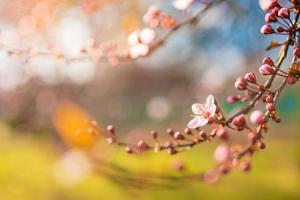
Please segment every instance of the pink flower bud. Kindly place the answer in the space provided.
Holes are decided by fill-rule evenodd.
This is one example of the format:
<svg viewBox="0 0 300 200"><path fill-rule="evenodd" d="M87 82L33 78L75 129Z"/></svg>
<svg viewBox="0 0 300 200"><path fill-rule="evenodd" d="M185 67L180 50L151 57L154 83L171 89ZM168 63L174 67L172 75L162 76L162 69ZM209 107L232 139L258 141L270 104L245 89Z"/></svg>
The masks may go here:
<svg viewBox="0 0 300 200"><path fill-rule="evenodd" d="M161 13L161 12L155 5L151 5L148 9L147 13L148 11L150 15L151 14L152 17L158 17Z"/></svg>
<svg viewBox="0 0 300 200"><path fill-rule="evenodd" d="M177 140L181 140L185 139L184 135L182 134L178 131L174 133L174 138Z"/></svg>
<svg viewBox="0 0 300 200"><path fill-rule="evenodd" d="M135 44L139 43L139 30L138 32L137 30L133 32L129 35L127 40L129 45L137 45Z"/></svg>
<svg viewBox="0 0 300 200"><path fill-rule="evenodd" d="M134 153L132 148L128 146L125 148L125 151L129 154L130 154Z"/></svg>
<svg viewBox="0 0 300 200"><path fill-rule="evenodd" d="M262 62L262 64L267 64L271 66L274 66L274 64L273 60L269 57L265 57Z"/></svg>
<svg viewBox="0 0 300 200"><path fill-rule="evenodd" d="M219 177L219 173L218 170L212 169L204 173L203 178L206 183L211 184L216 183L219 179L220 175Z"/></svg>
<svg viewBox="0 0 300 200"><path fill-rule="evenodd" d="M275 107L273 103L267 103L266 106L266 110L270 111L274 111L275 109Z"/></svg>
<svg viewBox="0 0 300 200"><path fill-rule="evenodd" d="M286 19L290 17L290 13L288 8L284 7L285 8L281 8L278 13L278 16L283 18L287 18Z"/></svg>
<svg viewBox="0 0 300 200"><path fill-rule="evenodd" d="M242 171L247 172L251 170L251 166L250 162L246 161L244 161L240 163L239 167Z"/></svg>
<svg viewBox="0 0 300 200"><path fill-rule="evenodd" d="M113 125L108 125L107 128L106 128L109 133L113 135L115 134L115 129Z"/></svg>
<svg viewBox="0 0 300 200"><path fill-rule="evenodd" d="M256 133L252 131L250 131L247 136L248 136L248 140L250 144L253 144L256 137Z"/></svg>
<svg viewBox="0 0 300 200"><path fill-rule="evenodd" d="M159 25L159 21L158 19L161 14L161 12L157 7L152 5L152 6L149 7L147 11L143 17L143 22L153 28L158 26Z"/></svg>
<svg viewBox="0 0 300 200"><path fill-rule="evenodd" d="M141 31L139 35L139 38L142 43L148 45L154 41L155 37L156 34L154 30L150 28L145 28L142 30Z"/></svg>
<svg viewBox="0 0 300 200"><path fill-rule="evenodd" d="M293 54L295 57L300 58L300 47L299 49L298 47L294 49Z"/></svg>
<svg viewBox="0 0 300 200"><path fill-rule="evenodd" d="M260 149L265 149L266 147L265 143L261 142L260 143L259 141L258 146Z"/></svg>
<svg viewBox="0 0 300 200"><path fill-rule="evenodd" d="M138 142L137 145L139 151L144 151L150 148L148 144L144 141L142 141L142 140Z"/></svg>
<svg viewBox="0 0 300 200"><path fill-rule="evenodd" d="M277 123L280 123L281 122L281 118L277 117L274 118L276 119L272 119Z"/></svg>
<svg viewBox="0 0 300 200"><path fill-rule="evenodd" d="M257 111L253 111L250 116L250 120L252 124L258 125L263 123L264 121L265 123L265 117L263 112L259 110L255 110Z"/></svg>
<svg viewBox="0 0 300 200"><path fill-rule="evenodd" d="M231 163L232 167L237 167L239 164L240 163L240 159L238 158L233 158Z"/></svg>
<svg viewBox="0 0 300 200"><path fill-rule="evenodd" d="M167 150L170 155L174 155L178 153L178 151L173 147L171 147Z"/></svg>
<svg viewBox="0 0 300 200"><path fill-rule="evenodd" d="M271 75L275 73L275 70L272 68L273 67L268 64L266 64L262 65L259 69L259 72L263 75Z"/></svg>
<svg viewBox="0 0 300 200"><path fill-rule="evenodd" d="M235 87L239 90L246 90L247 88L247 82L243 77L239 77L236 81L235 83Z"/></svg>
<svg viewBox="0 0 300 200"><path fill-rule="evenodd" d="M187 128L185 128L184 131L185 134L189 135L193 135L193 133L191 129Z"/></svg>
<svg viewBox="0 0 300 200"><path fill-rule="evenodd" d="M292 85L296 83L297 82L297 78L292 76L289 76L287 79L287 83L290 85Z"/></svg>
<svg viewBox="0 0 300 200"><path fill-rule="evenodd" d="M218 168L218 170L221 174L225 174L229 173L230 169L230 166L223 164L224 165L220 165Z"/></svg>
<svg viewBox="0 0 300 200"><path fill-rule="evenodd" d="M243 114L237 116L233 119L232 123L236 126L242 128L244 128L246 124L245 118Z"/></svg>
<svg viewBox="0 0 300 200"><path fill-rule="evenodd" d="M153 139L156 140L157 140L158 136L158 132L154 130L151 130L150 133Z"/></svg>
<svg viewBox="0 0 300 200"><path fill-rule="evenodd" d="M285 31L286 31L284 27L283 26L279 26L276 28L277 32L281 33Z"/></svg>
<svg viewBox="0 0 300 200"><path fill-rule="evenodd" d="M275 33L275 31L272 27L271 25L264 25L263 27L262 25L261 32L261 33L266 35L267 34L271 34Z"/></svg>
<svg viewBox="0 0 300 200"><path fill-rule="evenodd" d="M265 16L265 21L268 23L272 23L277 22L277 18L276 15L275 15L272 13L267 13Z"/></svg>
<svg viewBox="0 0 300 200"><path fill-rule="evenodd" d="M201 131L198 133L198 135L202 140L206 140L208 137L206 133L207 132Z"/></svg>
<svg viewBox="0 0 300 200"><path fill-rule="evenodd" d="M166 131L166 133L172 137L173 137L174 133L174 132L171 128L167 128Z"/></svg>
<svg viewBox="0 0 300 200"><path fill-rule="evenodd" d="M178 171L184 171L186 167L185 168L185 163L184 162L180 160L177 160L173 162L172 165L173 168Z"/></svg>
<svg viewBox="0 0 300 200"><path fill-rule="evenodd" d="M219 163L223 163L227 161L229 159L230 155L230 151L228 146L224 145L219 145L216 149L214 153L214 156L215 160Z"/></svg>
<svg viewBox="0 0 300 200"><path fill-rule="evenodd" d="M233 104L240 100L240 98L236 96L229 96L227 97L227 101L229 104Z"/></svg>
<svg viewBox="0 0 300 200"><path fill-rule="evenodd" d="M278 16L278 13L280 9L280 7L275 7L270 11L276 16Z"/></svg>
<svg viewBox="0 0 300 200"><path fill-rule="evenodd" d="M245 80L251 83L256 83L257 82L255 74L252 72L248 73L245 75Z"/></svg>
<svg viewBox="0 0 300 200"><path fill-rule="evenodd" d="M269 95L265 98L265 101L268 103L273 103L273 96Z"/></svg>
<svg viewBox="0 0 300 200"><path fill-rule="evenodd" d="M216 134L219 138L223 140L227 140L228 138L228 134L225 129L226 128L220 127L216 132Z"/></svg>

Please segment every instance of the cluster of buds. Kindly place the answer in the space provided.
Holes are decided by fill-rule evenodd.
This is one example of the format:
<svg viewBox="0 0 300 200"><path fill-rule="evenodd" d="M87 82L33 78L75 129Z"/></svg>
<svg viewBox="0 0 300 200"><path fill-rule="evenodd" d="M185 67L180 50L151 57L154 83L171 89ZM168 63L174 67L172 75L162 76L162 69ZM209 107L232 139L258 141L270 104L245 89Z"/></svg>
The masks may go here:
<svg viewBox="0 0 300 200"><path fill-rule="evenodd" d="M170 156L192 148L194 146L206 141L211 141L217 138L222 142L215 150L214 156L217 166L204 173L202 177L207 183L212 183L218 180L221 175L226 174L236 167L245 172L251 170L251 160L255 152L266 148L264 141L264 135L268 130L268 126L270 119L277 123L281 122L276 109L276 103L282 91L287 84L291 85L296 83L300 77L300 65L298 61L300 57L298 19L300 15L299 6L292 2L291 8L281 6L277 0L264 0L260 1L262 9L268 12L265 17L266 23L277 23L280 25L275 29L269 24L263 26L261 30L262 34L284 34L288 36L287 41L282 44L279 57L275 63L270 57L266 57L262 60L262 64L257 71L268 80L263 83L261 83L254 72L247 73L242 77L238 77L234 85L237 90L245 92L245 95L239 95L227 96L228 103L232 104L238 102L248 102L248 104L229 117L225 117L215 98L211 95L208 96L205 103L196 103L192 105L193 118L188 122L187 127L183 132L167 129L166 134L170 136L172 140L163 141L159 139L159 135L157 131L150 131L154 141L151 145L144 141L139 141L135 144L122 143L115 139L116 144L124 146L127 153L138 153L153 149L156 152L167 150ZM282 70L281 66L287 54L290 45L294 45L293 59L290 66L287 71ZM244 145L231 142L230 132L241 134L245 134L247 139L247 144ZM282 83L277 87L272 87L274 82L275 77L283 78ZM201 129L205 126L211 127L210 131L205 131ZM160 16L152 10L152 16ZM193 1L184 1L186 3ZM112 133L108 127L108 131ZM261 106L261 108L256 107Z"/></svg>
<svg viewBox="0 0 300 200"><path fill-rule="evenodd" d="M145 28L141 30L142 31L137 30L130 34L128 38L129 50L129 56L133 59L135 59L141 56L145 56L149 53L150 49L150 46L153 42L155 38L155 34L156 34L154 30L150 28Z"/></svg>
<svg viewBox="0 0 300 200"><path fill-rule="evenodd" d="M112 41L108 42L104 42L100 44L97 44L96 40L92 38L87 42L87 45L86 45L80 49L80 53L84 56L80 57L80 56L76 58L69 58L75 61L79 61L84 58L84 57L89 58L96 63L100 61L101 60L107 60L110 65L115 66L119 63L120 60L125 60L127 56L128 55L124 53L120 54L117 53L118 49L118 45L117 43Z"/></svg>
<svg viewBox="0 0 300 200"><path fill-rule="evenodd" d="M149 7L147 11L143 17L143 22L147 25L152 28L170 28L174 27L178 24L177 20L173 17L162 11L158 8L155 6L153 5Z"/></svg>
<svg viewBox="0 0 300 200"><path fill-rule="evenodd" d="M197 130L193 130L186 128L182 131L176 131L168 127L163 134L159 134L157 130L151 130L150 133L153 142L149 143L144 140L140 140L132 144L120 142L115 133L115 128L111 125L107 126L107 130L109 134L108 141L111 145L113 143L120 146L124 146L125 150L128 154L139 153L151 150L155 152L166 151L171 155L174 155L180 152L191 149L195 145L199 143L203 142L207 140L210 140L216 136L216 130L209 134L203 131Z"/></svg>
<svg viewBox="0 0 300 200"><path fill-rule="evenodd" d="M266 100L269 104L275 93L269 90L270 86L259 83L256 76L254 72L246 73L244 77L240 77L236 79L235 86L236 90L245 91L245 95L243 96L239 94L227 97L227 101L230 105L240 101L243 102L247 101L252 98L259 94L263 94L265 95L264 99L270 99ZM286 78L288 84L292 85L296 83L299 79L299 73L300 67L297 61L298 57L295 55L295 51L298 51L298 48L295 48L294 53L294 61L291 68L287 71L282 70L275 65L273 60L269 57L265 57L262 61L262 64L259 69L259 73L263 76L278 76ZM269 105L267 111L274 107Z"/></svg>
<svg viewBox="0 0 300 200"><path fill-rule="evenodd" d="M259 72L264 76L270 75L274 75L283 77L287 79L287 83L290 85L292 85L299 81L300 75L300 67L298 62L300 49L298 48L300 47L295 46L293 53L294 58L291 67L286 71L283 70L276 67L274 64L273 60L269 57L264 58L262 62L262 66L259 68Z"/></svg>
<svg viewBox="0 0 300 200"><path fill-rule="evenodd" d="M259 91L266 90L266 89L262 84L258 83L256 76L254 72L248 72L250 73L246 73L244 77L238 77L234 85L236 89L240 91L244 91L245 95L243 96L239 94L237 95L228 96L227 98L227 102L230 104L233 104L240 101L242 102L246 102L247 101L253 97L258 94Z"/></svg>
<svg viewBox="0 0 300 200"><path fill-rule="evenodd" d="M266 13L265 18L266 25L262 26L261 31L261 33L266 34L273 34L275 33L284 35L288 34L292 34L297 28L294 24L291 19L291 11L292 9L286 7L282 7L277 1L278 0L268 0L269 4L268 4L263 8L269 13ZM273 24L277 23L277 27L275 28L269 24Z"/></svg>
<svg viewBox="0 0 300 200"><path fill-rule="evenodd" d="M267 58L264 58L262 62L262 66L259 68L259 72L264 76L268 75L272 75L276 73L276 68L273 61L270 57L265 57Z"/></svg>
<svg viewBox="0 0 300 200"><path fill-rule="evenodd" d="M94 38L91 38L86 41L86 44L81 47L78 51L78 55L70 55L63 52L60 48L56 47L49 49L45 50L41 50L33 47L21 48L15 48L0 42L0 51L6 52L9 56L13 56L23 58L28 62L33 59L39 57L47 57L59 60L63 60L68 64L76 62L82 62L88 60L90 60L95 63L99 63L100 61L104 61L108 62L111 66L115 66L121 61L126 60L128 56L125 51L121 53L119 53L118 45L114 41L110 41L99 43L98 44Z"/></svg>
<svg viewBox="0 0 300 200"><path fill-rule="evenodd" d="M243 171L249 171L251 167L251 163L250 162L251 156L256 149L263 149L265 146L262 140L262 133L267 130L265 122L267 121L264 114L262 111L258 110L252 112L250 118L250 122L258 127L252 128L246 124L245 115L242 114L234 117L232 121L232 125L228 124L226 119L213 96L209 95L204 104L197 103L192 105L193 119L188 123L187 127L182 131L178 131L168 128L163 134L159 134L158 131L152 130L150 134L153 140L150 144L144 140L136 141L138 142L132 144L120 142L115 133L115 128L111 125L106 128L110 136L109 142L120 146L124 146L126 152L129 154L139 153L151 150L155 152L166 151L171 155L174 155L191 149L195 146L206 141L211 141L215 139L220 140L223 144L217 147L214 154L214 157L217 163L216 167L212 170L208 170L203 176L203 180L209 183L213 183L219 179L220 175L226 174L236 167L237 167ZM230 139L229 130L239 132L246 131L248 136L249 144L246 148L242 148L241 145L230 145ZM213 126L210 131L205 131L200 128L206 125Z"/></svg>

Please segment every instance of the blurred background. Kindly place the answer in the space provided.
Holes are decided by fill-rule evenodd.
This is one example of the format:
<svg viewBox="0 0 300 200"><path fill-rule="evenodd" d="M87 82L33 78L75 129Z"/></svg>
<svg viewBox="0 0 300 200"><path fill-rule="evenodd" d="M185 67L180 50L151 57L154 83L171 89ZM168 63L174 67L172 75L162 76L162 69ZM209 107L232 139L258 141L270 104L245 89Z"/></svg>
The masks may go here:
<svg viewBox="0 0 300 200"><path fill-rule="evenodd" d="M252 70L256 73L261 60L266 55L276 57L278 50L264 51L272 39L284 40L280 37L266 37L260 34L260 28L264 23L264 13L260 9L257 1L249 0L229 1L209 10L196 26L188 26L174 33L162 47L148 57L112 66L107 63L84 61L68 63L61 59L46 56L30 58L0 48L0 200L21 200L39 199L44 200L147 199L161 198L176 199L194 198L199 199L266 199L300 199L300 176L299 103L299 94L297 86L289 87L282 96L279 103L279 110L283 123L272 126L266 140L268 149L257 154L253 164L253 170L247 174L237 171L227 176L215 185L207 185L200 181L187 181L179 180L151 185L139 183L143 180L127 179L119 179L117 174L112 176L98 169L106 165L103 161L113 163L112 168L122 166L119 170L128 173L146 173L177 174L173 167L183 162L187 172L200 172L213 166L212 154L215 144L205 144L181 155L169 156L165 152L157 154L151 153L129 156L122 149L110 147L104 144L103 127L108 124L114 124L121 138L127 141L134 142L142 138L149 138L149 132L152 128L162 132L168 127L182 130L190 118L190 105L197 101L203 102L208 94L216 96L219 102L224 108L227 115L237 108L226 103L226 96L234 93L233 84L236 77ZM57 48L67 55L78 55L82 47L88 45L92 38L98 44L109 41L116 42L121 48L125 48L128 35L133 31L143 27L142 18L148 7L153 4L180 20L185 17L173 7L171 1L161 0L22 0L15 1L0 0L0 44L16 49L37 49L44 50ZM82 123L82 119L97 121L99 126L98 147L91 153L98 159L96 166L87 155L85 149L94 143L93 138L83 136L79 139L71 135L79 128L88 128L92 125ZM200 0L187 12L191 14L202 8L202 4Z"/></svg>

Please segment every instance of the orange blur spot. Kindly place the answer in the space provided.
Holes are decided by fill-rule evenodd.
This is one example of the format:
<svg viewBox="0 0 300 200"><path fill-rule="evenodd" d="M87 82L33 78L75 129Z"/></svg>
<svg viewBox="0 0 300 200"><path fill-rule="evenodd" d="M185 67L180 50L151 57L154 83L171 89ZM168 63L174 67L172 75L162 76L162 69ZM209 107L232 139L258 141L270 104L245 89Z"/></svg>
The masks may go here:
<svg viewBox="0 0 300 200"><path fill-rule="evenodd" d="M101 141L103 135L99 127L96 122L91 119L79 106L70 101L65 100L58 105L55 110L53 116L53 121L59 135L61 136L65 143L72 147L75 147L87 149L91 149L96 143Z"/></svg>

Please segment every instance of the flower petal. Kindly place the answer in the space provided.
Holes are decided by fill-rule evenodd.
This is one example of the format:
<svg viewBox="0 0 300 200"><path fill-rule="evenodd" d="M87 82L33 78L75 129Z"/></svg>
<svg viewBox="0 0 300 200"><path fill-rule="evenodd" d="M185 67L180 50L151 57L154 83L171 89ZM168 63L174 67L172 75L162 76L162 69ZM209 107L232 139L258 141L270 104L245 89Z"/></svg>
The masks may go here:
<svg viewBox="0 0 300 200"><path fill-rule="evenodd" d="M193 129L199 127L201 127L207 124L208 123L208 119L203 117L197 117L199 116L195 117L187 124L187 127Z"/></svg>
<svg viewBox="0 0 300 200"><path fill-rule="evenodd" d="M213 117L215 115L216 109L217 108L215 104L214 104L209 108L208 109L209 114L210 112L210 117Z"/></svg>
<svg viewBox="0 0 300 200"><path fill-rule="evenodd" d="M174 2L173 0L173 5L176 9L180 10L184 10L188 9L193 2L195 0L175 0Z"/></svg>
<svg viewBox="0 0 300 200"><path fill-rule="evenodd" d="M212 107L212 105L215 105L214 100L214 99L213 95L209 95L206 100L205 107L209 110L210 107Z"/></svg>
<svg viewBox="0 0 300 200"><path fill-rule="evenodd" d="M194 103L191 108L192 108L193 113L196 115L203 115L205 111L204 109L204 105L203 104L195 103Z"/></svg>

